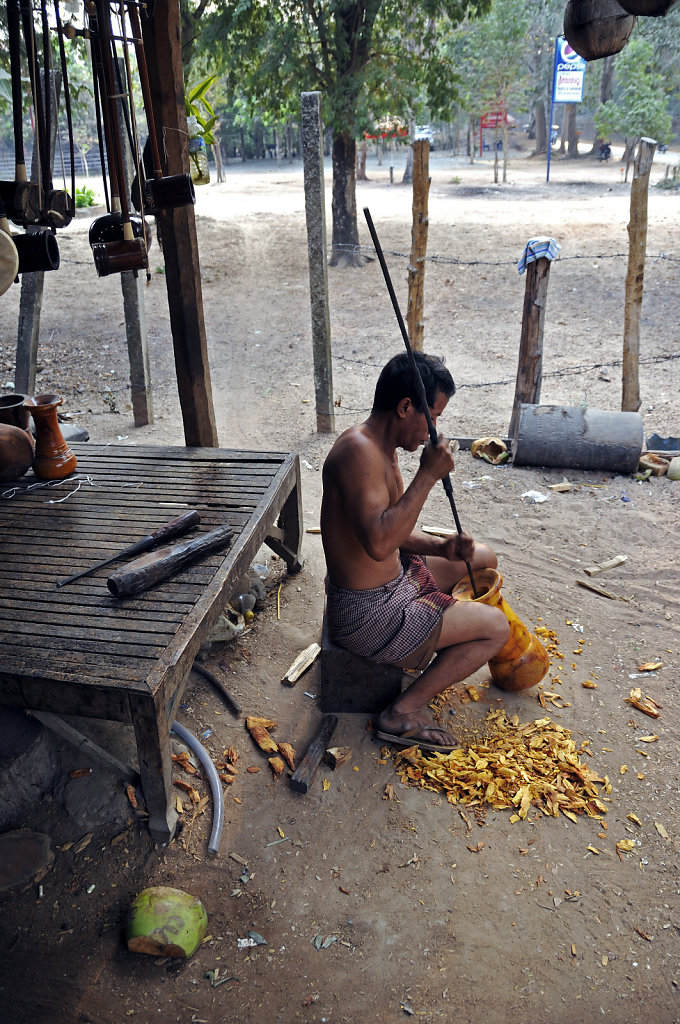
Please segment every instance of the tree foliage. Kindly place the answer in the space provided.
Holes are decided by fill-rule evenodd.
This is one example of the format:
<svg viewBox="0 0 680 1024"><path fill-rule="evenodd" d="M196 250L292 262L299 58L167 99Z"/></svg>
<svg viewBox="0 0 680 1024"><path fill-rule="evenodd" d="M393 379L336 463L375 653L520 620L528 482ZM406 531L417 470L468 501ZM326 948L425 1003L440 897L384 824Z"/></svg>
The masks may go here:
<svg viewBox="0 0 680 1024"><path fill-rule="evenodd" d="M595 113L595 122L598 133L602 138L610 137L616 132L624 137L629 149L644 135L663 143L669 142L672 124L672 118L668 110L668 97L665 78L655 67L655 48L650 40L639 36L630 40L625 49L618 55L615 66L615 81L613 98L604 103Z"/></svg>

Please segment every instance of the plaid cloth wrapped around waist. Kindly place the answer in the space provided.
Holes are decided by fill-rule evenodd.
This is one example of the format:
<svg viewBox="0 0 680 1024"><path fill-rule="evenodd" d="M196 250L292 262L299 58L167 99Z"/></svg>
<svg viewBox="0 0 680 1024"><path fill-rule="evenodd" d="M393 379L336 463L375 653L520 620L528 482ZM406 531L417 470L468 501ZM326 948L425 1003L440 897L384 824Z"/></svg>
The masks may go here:
<svg viewBox="0 0 680 1024"><path fill-rule="evenodd" d="M445 610L457 600L441 591L430 571L418 555L401 554L402 571L396 579L380 587L367 590L354 590L339 588L327 581L327 619L330 636L334 643L356 654L380 663L397 663L404 660L424 643L438 625Z"/></svg>

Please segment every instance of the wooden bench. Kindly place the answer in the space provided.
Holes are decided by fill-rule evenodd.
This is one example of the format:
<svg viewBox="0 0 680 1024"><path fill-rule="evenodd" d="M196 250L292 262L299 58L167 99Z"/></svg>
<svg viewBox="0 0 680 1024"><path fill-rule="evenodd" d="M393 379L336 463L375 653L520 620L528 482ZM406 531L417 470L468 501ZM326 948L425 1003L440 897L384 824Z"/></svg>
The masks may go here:
<svg viewBox="0 0 680 1024"><path fill-rule="evenodd" d="M193 661L261 545L267 543L295 573L301 566L302 515L299 461L297 455L200 448L98 445L71 445L78 460L77 473L53 486L38 485L31 474L0 489L0 702L51 715L72 715L132 723L135 731L139 772L153 838L166 842L173 834L177 816L173 806L169 730ZM116 600L106 588L107 568L57 590L57 581L115 554L188 509L197 509L201 516L200 533L228 523L236 535L230 547L184 569L174 577L133 598Z"/></svg>

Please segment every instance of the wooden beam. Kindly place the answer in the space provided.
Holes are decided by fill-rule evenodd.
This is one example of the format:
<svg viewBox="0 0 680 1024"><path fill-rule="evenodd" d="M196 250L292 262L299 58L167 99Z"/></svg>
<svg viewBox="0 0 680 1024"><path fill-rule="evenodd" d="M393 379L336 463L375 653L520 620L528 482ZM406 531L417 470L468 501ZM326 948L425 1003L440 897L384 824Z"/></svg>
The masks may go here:
<svg viewBox="0 0 680 1024"><path fill-rule="evenodd" d="M430 184L429 167L430 142L426 138L413 142L412 231L412 239L410 261L408 269L408 294L407 323L409 339L414 350L423 351L424 339L424 299L425 265L429 223L428 204Z"/></svg>
<svg viewBox="0 0 680 1024"><path fill-rule="evenodd" d="M162 211L157 215L165 260L165 274L179 396L187 446L218 447L218 441L214 412L203 310L199 256L193 206ZM151 18L142 17L143 37L147 60L154 115L161 157L166 160L164 174L188 173L189 168L188 143L181 50L181 34L178 0L156 0Z"/></svg>

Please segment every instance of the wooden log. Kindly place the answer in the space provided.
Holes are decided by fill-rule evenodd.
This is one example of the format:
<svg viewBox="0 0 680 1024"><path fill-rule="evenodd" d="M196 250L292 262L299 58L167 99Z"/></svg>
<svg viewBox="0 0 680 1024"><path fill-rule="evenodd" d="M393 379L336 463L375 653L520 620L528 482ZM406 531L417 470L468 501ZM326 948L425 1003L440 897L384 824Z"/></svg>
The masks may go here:
<svg viewBox="0 0 680 1024"><path fill-rule="evenodd" d="M187 564L195 561L210 553L226 546L234 535L230 526L223 526L178 545L166 552L145 555L112 574L107 581L108 588L114 596L120 598L137 594L172 576Z"/></svg>
<svg viewBox="0 0 680 1024"><path fill-rule="evenodd" d="M515 393L511 418L508 432L511 437L515 433L519 416L519 410L522 403L535 405L540 402L542 378L542 361L545 311L551 261L545 256L528 264L526 270L526 280Z"/></svg>
<svg viewBox="0 0 680 1024"><path fill-rule="evenodd" d="M639 378L640 317L643 292L647 230L648 188L653 158L657 142L648 138L641 138L635 160L630 200L630 218L628 226L629 244L629 255L625 286L622 387L622 410L637 411L641 406Z"/></svg>
<svg viewBox="0 0 680 1024"><path fill-rule="evenodd" d="M425 261L427 246L429 218L428 213L428 201L430 184L429 167L430 142L426 138L413 142L412 237L410 260L408 271L408 288L407 323L409 339L414 350L422 351L424 342L424 301Z"/></svg>
<svg viewBox="0 0 680 1024"><path fill-rule="evenodd" d="M298 792L306 793L310 787L328 744L338 724L338 719L336 715L325 715L318 731L300 764L291 778L291 787Z"/></svg>
<svg viewBox="0 0 680 1024"><path fill-rule="evenodd" d="M349 761L352 757L352 749L348 746L337 746L326 749L325 758L326 762L332 770L336 770Z"/></svg>
<svg viewBox="0 0 680 1024"><path fill-rule="evenodd" d="M611 412L578 406L522 405L513 442L513 460L515 465L522 465L603 470L615 473L628 474L636 471L643 443L643 421L638 412Z"/></svg>

